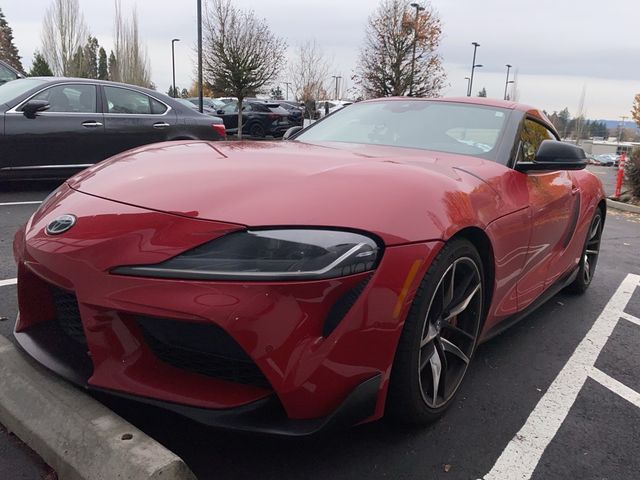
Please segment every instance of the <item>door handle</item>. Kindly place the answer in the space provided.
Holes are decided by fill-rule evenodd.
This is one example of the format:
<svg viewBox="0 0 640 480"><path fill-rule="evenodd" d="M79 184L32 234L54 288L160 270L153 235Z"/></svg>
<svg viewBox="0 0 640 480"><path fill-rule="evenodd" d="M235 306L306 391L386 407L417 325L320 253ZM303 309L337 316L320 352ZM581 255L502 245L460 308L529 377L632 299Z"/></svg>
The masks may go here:
<svg viewBox="0 0 640 480"><path fill-rule="evenodd" d="M159 122L153 124L153 128L160 129L162 129L170 127L170 124L165 122Z"/></svg>
<svg viewBox="0 0 640 480"><path fill-rule="evenodd" d="M104 125L100 122L94 121L86 121L82 123L82 126L86 128L94 128L101 127Z"/></svg>

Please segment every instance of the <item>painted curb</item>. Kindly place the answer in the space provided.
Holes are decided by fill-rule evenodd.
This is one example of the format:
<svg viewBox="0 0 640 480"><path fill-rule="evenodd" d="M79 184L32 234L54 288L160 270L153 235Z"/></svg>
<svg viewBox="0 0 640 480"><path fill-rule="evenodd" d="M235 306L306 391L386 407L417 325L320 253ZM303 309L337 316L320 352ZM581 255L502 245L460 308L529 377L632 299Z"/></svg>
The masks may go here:
<svg viewBox="0 0 640 480"><path fill-rule="evenodd" d="M34 450L56 471L60 480L196 480L195 476L179 457L133 426L97 401L29 359L4 337L0 335L0 422Z"/></svg>
<svg viewBox="0 0 640 480"><path fill-rule="evenodd" d="M640 214L640 206L633 205L622 202L615 201L610 199L606 199L607 207L622 211L624 211L632 213L636 213Z"/></svg>

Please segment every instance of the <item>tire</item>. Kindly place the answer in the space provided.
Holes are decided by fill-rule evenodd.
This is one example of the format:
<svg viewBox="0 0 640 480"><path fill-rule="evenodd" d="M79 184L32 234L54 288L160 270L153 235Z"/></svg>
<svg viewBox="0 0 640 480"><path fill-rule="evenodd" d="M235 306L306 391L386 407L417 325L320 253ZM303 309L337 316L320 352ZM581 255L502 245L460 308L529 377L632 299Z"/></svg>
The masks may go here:
<svg viewBox="0 0 640 480"><path fill-rule="evenodd" d="M430 423L440 418L452 403L463 380L476 347L480 329L484 320L484 281L482 261L478 252L471 242L460 238L448 242L433 261L420 284L404 326L399 342L392 369L386 407L387 416L403 423L422 425ZM453 281L453 293L450 289Z"/></svg>
<svg viewBox="0 0 640 480"><path fill-rule="evenodd" d="M249 134L253 137L259 137L261 138L265 136L265 131L263 126L259 123L253 123L249 128Z"/></svg>
<svg viewBox="0 0 640 480"><path fill-rule="evenodd" d="M565 289L573 293L581 294L585 292L591 283L594 275L598 260L602 233L604 216L601 209L597 208L589 227L582 252L576 279Z"/></svg>

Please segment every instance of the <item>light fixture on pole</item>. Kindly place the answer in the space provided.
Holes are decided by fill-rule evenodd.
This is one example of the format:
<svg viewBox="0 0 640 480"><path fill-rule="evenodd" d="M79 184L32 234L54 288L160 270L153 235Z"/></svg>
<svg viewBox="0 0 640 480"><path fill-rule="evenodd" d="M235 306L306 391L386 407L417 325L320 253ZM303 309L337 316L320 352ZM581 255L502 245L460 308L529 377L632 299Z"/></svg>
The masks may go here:
<svg viewBox="0 0 640 480"><path fill-rule="evenodd" d="M175 42L179 42L181 40L177 38L175 38L171 40L172 60L172 89L173 95L172 95L175 99L177 96L176 91L175 70Z"/></svg>
<svg viewBox="0 0 640 480"><path fill-rule="evenodd" d="M416 9L414 27L414 35L412 51L411 77L410 81L409 96L413 96L414 79L415 71L416 48L418 28L419 12L425 10L425 8L417 3L411 3L410 6Z"/></svg>
<svg viewBox="0 0 640 480"><path fill-rule="evenodd" d="M481 45L477 42L471 42L474 47L473 59L472 64L471 74L469 83L469 87L467 92L467 96L471 96L473 81L475 68L478 68L483 66L481 65L476 65L476 54L477 48Z"/></svg>
<svg viewBox="0 0 640 480"><path fill-rule="evenodd" d="M508 100L508 97L507 93L508 89L508 85L514 83L514 81L513 80L509 80L509 72L512 65L508 64L506 64L507 70L505 86L504 95L504 100Z"/></svg>

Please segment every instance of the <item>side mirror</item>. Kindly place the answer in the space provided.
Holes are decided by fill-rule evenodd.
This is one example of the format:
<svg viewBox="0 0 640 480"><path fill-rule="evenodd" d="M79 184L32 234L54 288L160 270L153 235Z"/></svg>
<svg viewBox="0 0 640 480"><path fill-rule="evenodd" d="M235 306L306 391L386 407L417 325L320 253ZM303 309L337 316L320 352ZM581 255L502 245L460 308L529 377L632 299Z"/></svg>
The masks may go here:
<svg viewBox="0 0 640 480"><path fill-rule="evenodd" d="M49 102L44 100L30 100L23 106L22 111L25 117L32 119L36 118L37 113L48 110L50 106Z"/></svg>
<svg viewBox="0 0 640 480"><path fill-rule="evenodd" d="M218 114L223 114L226 112L222 109L219 109L215 112Z"/></svg>
<svg viewBox="0 0 640 480"><path fill-rule="evenodd" d="M284 133L283 138L283 140L287 140L303 129L303 127L299 126L293 126L295 127L291 127Z"/></svg>
<svg viewBox="0 0 640 480"><path fill-rule="evenodd" d="M586 154L582 148L570 144L552 140L544 140L537 151L534 162L520 162L516 164L515 169L522 172L535 171L576 170L580 170L585 168L587 164Z"/></svg>

